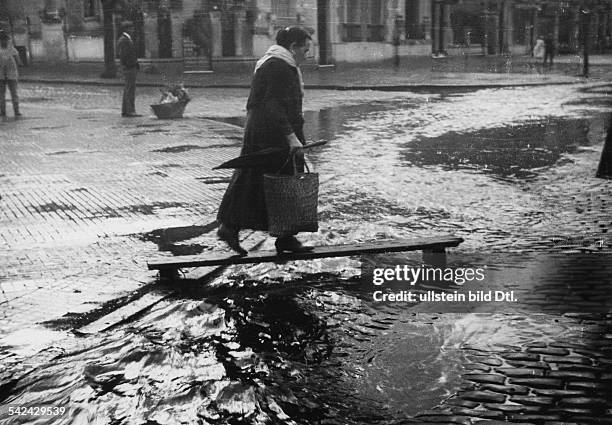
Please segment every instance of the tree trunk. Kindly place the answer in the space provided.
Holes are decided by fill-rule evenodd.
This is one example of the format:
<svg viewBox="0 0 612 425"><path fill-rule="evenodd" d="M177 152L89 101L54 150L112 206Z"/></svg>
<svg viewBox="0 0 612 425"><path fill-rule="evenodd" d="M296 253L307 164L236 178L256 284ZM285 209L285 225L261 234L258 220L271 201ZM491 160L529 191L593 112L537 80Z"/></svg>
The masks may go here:
<svg viewBox="0 0 612 425"><path fill-rule="evenodd" d="M583 59L583 77L588 78L589 76L589 67L590 33L590 10L584 10L580 13L582 13L583 22L582 27Z"/></svg>
<svg viewBox="0 0 612 425"><path fill-rule="evenodd" d="M115 44L114 31L113 14L116 0L102 0L103 14L104 40L104 64L105 64L103 73L101 74L101 78L116 78L117 74L117 68L115 62Z"/></svg>

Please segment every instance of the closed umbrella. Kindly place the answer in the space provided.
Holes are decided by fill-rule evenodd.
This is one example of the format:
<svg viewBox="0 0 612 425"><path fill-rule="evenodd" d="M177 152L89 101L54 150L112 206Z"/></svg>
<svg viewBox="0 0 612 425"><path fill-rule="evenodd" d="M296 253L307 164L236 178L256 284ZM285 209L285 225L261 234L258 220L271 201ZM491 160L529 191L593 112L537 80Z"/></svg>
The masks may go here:
<svg viewBox="0 0 612 425"><path fill-rule="evenodd" d="M279 158L279 153L286 152L288 149L280 147L278 148L267 148L259 151L244 155L238 157L225 162L222 164L213 168L213 169L236 168L268 168L278 166L278 168L282 167L286 161ZM303 149L308 149L313 147L325 145L328 141L323 140L315 142L308 143L303 146Z"/></svg>

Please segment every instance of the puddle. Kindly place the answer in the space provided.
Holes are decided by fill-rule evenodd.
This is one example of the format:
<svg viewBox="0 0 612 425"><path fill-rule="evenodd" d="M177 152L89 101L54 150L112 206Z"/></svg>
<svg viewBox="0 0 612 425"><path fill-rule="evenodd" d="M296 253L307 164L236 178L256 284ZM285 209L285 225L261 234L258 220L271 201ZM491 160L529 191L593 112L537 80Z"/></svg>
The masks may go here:
<svg viewBox="0 0 612 425"><path fill-rule="evenodd" d="M198 149L205 149L205 147L193 145L182 145L180 146L176 146L159 149L154 150L151 152L173 153L180 153Z"/></svg>
<svg viewBox="0 0 612 425"><path fill-rule="evenodd" d="M435 138L425 138L406 144L405 152L400 153L400 158L409 166L439 166L446 170L469 170L488 174L505 179L527 179L534 178L542 172L542 167L550 167L563 158L563 154L575 152L578 147L590 144L588 139L589 125L586 119L576 119L551 118L546 120L519 124L501 128L480 130L476 132L450 132Z"/></svg>
<svg viewBox="0 0 612 425"><path fill-rule="evenodd" d="M230 179L229 177L196 177L196 180L200 181L205 184L225 184L229 183Z"/></svg>
<svg viewBox="0 0 612 425"><path fill-rule="evenodd" d="M36 205L32 205L33 209L40 213L48 213L60 211L72 211L77 209L77 207L72 205L58 204L54 202L44 204Z"/></svg>
<svg viewBox="0 0 612 425"><path fill-rule="evenodd" d="M155 214L160 210L178 208L183 208L188 204L176 202L155 202L157 203L147 204L133 205L117 208L117 212L128 212L146 215L151 215Z"/></svg>
<svg viewBox="0 0 612 425"><path fill-rule="evenodd" d="M69 151L59 151L46 153L46 155L52 156L55 155L62 155L74 153L75 153L79 152L75 150L71 150Z"/></svg>
<svg viewBox="0 0 612 425"><path fill-rule="evenodd" d="M66 332L52 330L39 327L32 327L30 328L24 328L4 336L0 340L0 346L10 346L12 352L19 356L26 357L32 356L42 350L47 349L56 343L66 338Z"/></svg>

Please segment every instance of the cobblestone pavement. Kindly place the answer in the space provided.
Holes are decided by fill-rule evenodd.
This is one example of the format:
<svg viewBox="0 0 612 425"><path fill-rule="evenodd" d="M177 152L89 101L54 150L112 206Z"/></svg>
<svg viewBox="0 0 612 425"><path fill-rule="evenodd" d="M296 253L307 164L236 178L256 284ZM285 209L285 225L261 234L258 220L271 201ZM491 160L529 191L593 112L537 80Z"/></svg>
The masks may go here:
<svg viewBox="0 0 612 425"><path fill-rule="evenodd" d="M582 424L612 424L609 395L612 388L612 359L610 355L612 348L612 315L585 314L566 314L556 317L553 325L544 314L539 320L535 314L523 325L520 333L526 342L520 346L508 344L495 350L482 349L486 342L463 346L466 357L460 390L434 409L420 412L414 421L418 423L464 424L482 424L493 425L509 423L557 425ZM564 337L555 341L533 340L529 335L540 321L548 326L561 326L567 329ZM508 315L507 321L523 321L524 315Z"/></svg>

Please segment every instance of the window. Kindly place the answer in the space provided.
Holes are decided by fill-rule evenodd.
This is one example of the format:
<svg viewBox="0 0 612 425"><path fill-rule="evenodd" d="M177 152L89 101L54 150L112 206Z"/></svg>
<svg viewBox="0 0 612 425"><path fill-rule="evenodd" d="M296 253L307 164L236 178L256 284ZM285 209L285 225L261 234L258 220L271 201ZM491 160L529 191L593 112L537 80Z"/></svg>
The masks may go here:
<svg viewBox="0 0 612 425"><path fill-rule="evenodd" d="M295 4L295 0L271 0L271 12L275 19L274 25L276 29L282 28L296 24L297 13Z"/></svg>
<svg viewBox="0 0 612 425"><path fill-rule="evenodd" d="M515 8L514 11L513 21L514 23L514 43L516 44L523 45L527 44L531 37L532 32L531 19L532 12L527 9L523 9Z"/></svg>
<svg viewBox="0 0 612 425"><path fill-rule="evenodd" d="M383 19L382 0L369 0L369 23L377 25L383 24Z"/></svg>
<svg viewBox="0 0 612 425"><path fill-rule="evenodd" d="M387 0L344 0L343 5L342 21L343 33L343 41L347 42L366 41L384 41L385 35L385 31L384 18L385 20L384 6Z"/></svg>
<svg viewBox="0 0 612 425"><path fill-rule="evenodd" d="M383 4L383 0L370 0L367 2L368 10L368 14L367 37L366 36L367 41L372 41L377 42L384 41L385 35L384 29L385 29L384 21Z"/></svg>
<svg viewBox="0 0 612 425"><path fill-rule="evenodd" d="M362 0L347 0L344 2L343 25L343 41L361 41L362 39L361 19L362 11Z"/></svg>
<svg viewBox="0 0 612 425"><path fill-rule="evenodd" d="M100 0L83 0L83 16L86 18L90 18L97 17L98 15L98 1Z"/></svg>
<svg viewBox="0 0 612 425"><path fill-rule="evenodd" d="M273 0L271 9L273 14L280 18L288 18L290 15L290 6L288 1L278 0Z"/></svg>
<svg viewBox="0 0 612 425"><path fill-rule="evenodd" d="M361 1L357 0L358 1L347 1L346 3L344 17L345 15L345 23L352 24L361 24Z"/></svg>

